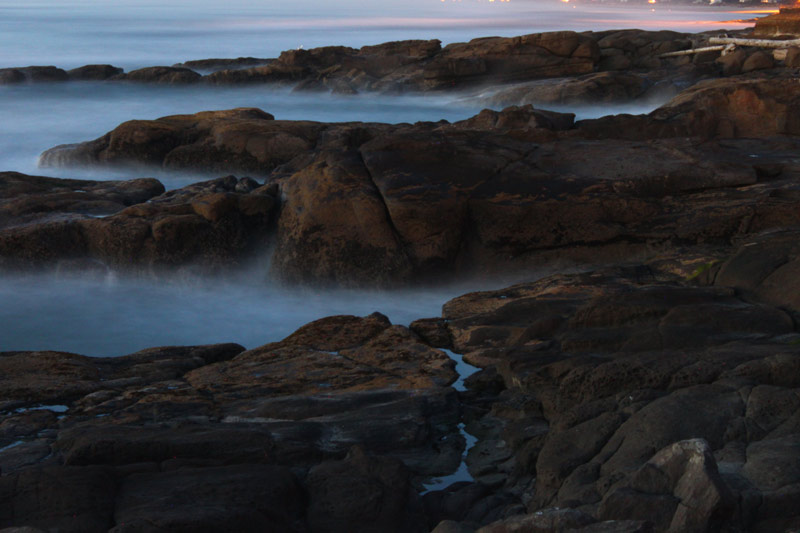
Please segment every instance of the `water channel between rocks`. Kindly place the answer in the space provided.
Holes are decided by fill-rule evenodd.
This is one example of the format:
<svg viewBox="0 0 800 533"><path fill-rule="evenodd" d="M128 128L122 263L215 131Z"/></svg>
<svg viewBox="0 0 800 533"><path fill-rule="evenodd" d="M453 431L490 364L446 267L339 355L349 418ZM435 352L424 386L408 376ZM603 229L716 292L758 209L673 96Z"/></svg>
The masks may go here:
<svg viewBox="0 0 800 533"><path fill-rule="evenodd" d="M464 438L466 443L459 466L456 471L451 474L432 479L430 483L424 484L425 493L431 491L442 490L455 483L465 481L475 481L469 472L466 460L468 452L477 443L477 438L466 431L465 425L462 421L458 426L461 436ZM462 354L458 354L448 349L442 349L456 364L455 369L459 376L452 386L455 390L460 392L466 390L464 380L481 369L464 362Z"/></svg>

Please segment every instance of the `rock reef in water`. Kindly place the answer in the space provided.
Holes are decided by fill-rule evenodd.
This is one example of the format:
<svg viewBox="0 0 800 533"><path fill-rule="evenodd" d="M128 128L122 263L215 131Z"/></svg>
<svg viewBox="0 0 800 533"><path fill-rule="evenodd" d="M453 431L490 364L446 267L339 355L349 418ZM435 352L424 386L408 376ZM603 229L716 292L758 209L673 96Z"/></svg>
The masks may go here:
<svg viewBox="0 0 800 533"><path fill-rule="evenodd" d="M262 66L214 61L195 68L238 67L209 74L204 80L222 83L275 82L325 90L434 90L504 80L492 97L505 102L631 99L684 87L671 101L648 115L620 115L576 122L573 116L523 105L482 112L459 123L376 124L282 121L259 109L238 109L126 122L97 140L47 150L42 166L136 166L235 174L167 192L155 179L100 183L0 173L0 266L6 269L85 267L156 273L161 269L230 270L273 246L272 274L292 283L387 286L564 264L581 271L462 296L444 304L442 316L394 326L383 315L329 317L310 323L280 342L248 350L238 345L163 347L109 359L54 352L0 352L0 525L67 531L217 530L323 532L568 532L788 531L800 528L800 399L800 216L798 90L792 52L783 61L754 50L664 60L660 54L702 44L706 36L632 30L481 39L442 48L437 41L409 41L355 49L336 47L288 52ZM105 65L71 71L69 77L172 83L202 81L184 65L122 74ZM424 492L423 482L456 470L465 451L459 423L478 440L465 454L471 480ZM441 349L455 350L479 370L456 392L454 364ZM0 80L54 80L62 74L50 69L0 73ZM539 84L534 78L570 75L567 83Z"/></svg>
<svg viewBox="0 0 800 533"><path fill-rule="evenodd" d="M523 527L547 531L686 531L780 530L797 525L798 470L797 371L800 360L793 310L747 300L722 284L743 267L741 252L690 281L652 265L556 276L495 291L467 294L444 305L443 320L425 320L408 328L392 325L382 315L329 317L307 325L282 341L247 351L239 345L157 348L115 358L91 358L56 352L0 353L2 422L0 426L0 525L25 525L69 531L134 531L144 527L225 529L231 522L246 531L269 527L282 531L429 531L441 522L465 531L516 531ZM463 445L455 427L463 419L479 440L466 459L475 480L419 495L420 480L456 469ZM458 393L447 386L456 378L452 362L425 338L465 354L464 359L484 369L467 380L467 392ZM423 337L414 331L440 332Z"/></svg>
<svg viewBox="0 0 800 533"><path fill-rule="evenodd" d="M175 199L153 199L148 206L133 207L105 219L81 223L94 231L113 232L114 239L95 239L85 252L93 258L134 269L197 260L202 247L223 264L227 253L234 264L253 251L250 236L275 244L272 273L294 283L335 283L349 285L392 285L456 274L500 273L559 260L596 264L625 260L641 260L695 246L724 247L744 234L799 224L793 193L797 166L792 153L798 148L799 102L793 78L777 76L766 78L738 77L704 82L690 88L649 115L619 115L574 123L572 115L538 110L529 106L488 111L458 123L379 124L281 121L258 109L241 109L127 122L95 141L53 148L41 155L42 166L152 165L170 170L245 172L270 181L273 195L220 196L213 201L231 204L212 221L187 205L174 222L226 228L244 239L212 238L208 241L173 239L151 247L149 231L127 232L134 220L142 227L160 222L160 206ZM110 251L106 243L123 243L129 237L135 242ZM243 244L218 250L212 242ZM146 251L127 258L130 247ZM13 257L12 247L2 256Z"/></svg>
<svg viewBox="0 0 800 533"><path fill-rule="evenodd" d="M493 87L497 93L486 100L487 104L497 106L533 104L540 105L662 99L701 79L776 67L794 67L794 60L751 61L743 68L749 58L762 52L742 47L734 54L724 55L714 52L665 59L662 54L706 46L710 35L664 31L618 30L600 32L581 32L562 31L532 34L512 38L490 37L444 46L437 40L398 41L355 48L336 46L284 51L278 58L249 58L196 60L170 66L153 66L126 73L111 65L89 65L68 71L52 67L20 67L0 69L0 84L86 80L177 85L201 83L216 85L270 84L309 90L348 94L363 92L421 92Z"/></svg>

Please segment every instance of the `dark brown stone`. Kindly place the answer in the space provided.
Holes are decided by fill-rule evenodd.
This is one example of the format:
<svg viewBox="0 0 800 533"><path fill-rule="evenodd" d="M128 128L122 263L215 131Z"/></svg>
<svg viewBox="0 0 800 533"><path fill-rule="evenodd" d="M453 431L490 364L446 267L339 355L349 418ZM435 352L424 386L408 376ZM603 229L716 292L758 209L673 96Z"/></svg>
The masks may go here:
<svg viewBox="0 0 800 533"><path fill-rule="evenodd" d="M309 496L308 522L312 530L332 533L357 531L368 532L428 532L421 502L410 482L409 473L399 461L367 455L362 448L354 447L342 461L323 463L311 469L306 480Z"/></svg>

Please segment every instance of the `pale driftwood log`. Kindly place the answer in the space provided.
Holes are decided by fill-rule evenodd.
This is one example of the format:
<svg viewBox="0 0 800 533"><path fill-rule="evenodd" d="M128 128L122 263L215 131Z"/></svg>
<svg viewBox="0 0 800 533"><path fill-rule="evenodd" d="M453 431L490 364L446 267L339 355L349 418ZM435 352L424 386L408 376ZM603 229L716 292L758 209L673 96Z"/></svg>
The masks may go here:
<svg viewBox="0 0 800 533"><path fill-rule="evenodd" d="M703 52L718 51L722 51L727 47L724 45L719 45L717 46L711 46L691 49L666 53L659 55L659 58L678 57L680 56L691 55Z"/></svg>
<svg viewBox="0 0 800 533"><path fill-rule="evenodd" d="M785 40L763 39L749 39L739 38L717 37L709 37L709 43L718 45L729 44L740 46L744 46L768 48L786 48L794 46L800 46L800 39Z"/></svg>
<svg viewBox="0 0 800 533"><path fill-rule="evenodd" d="M726 55L731 52L736 48L736 44L728 44L726 45L720 45L703 47L679 51L666 53L660 55L659 58L675 57L713 51L721 51L721 55Z"/></svg>

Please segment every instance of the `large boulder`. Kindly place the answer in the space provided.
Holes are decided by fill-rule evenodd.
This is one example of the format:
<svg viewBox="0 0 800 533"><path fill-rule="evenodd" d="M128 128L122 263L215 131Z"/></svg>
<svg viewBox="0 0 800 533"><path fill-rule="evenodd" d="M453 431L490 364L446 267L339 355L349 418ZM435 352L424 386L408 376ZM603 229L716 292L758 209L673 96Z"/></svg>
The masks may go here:
<svg viewBox="0 0 800 533"><path fill-rule="evenodd" d="M123 69L106 64L95 64L91 65L87 65L69 70L67 73L69 76L70 80L91 81L97 81L106 80L123 73Z"/></svg>
<svg viewBox="0 0 800 533"><path fill-rule="evenodd" d="M676 442L659 451L624 482L607 494L600 507L599 518L641 514L637 518L653 521L658 531L702 531L717 530L728 520L735 507L735 500L720 476L709 444L701 438Z"/></svg>
<svg viewBox="0 0 800 533"><path fill-rule="evenodd" d="M794 282L800 270L800 243L797 230L788 228L783 231L760 233L742 241L728 259L713 266L716 272L715 283L720 285L736 287L751 296L778 305L785 306L796 311L800 311L800 294Z"/></svg>
<svg viewBox="0 0 800 533"><path fill-rule="evenodd" d="M23 83L50 82L59 82L69 80L69 74L62 69L52 66L29 66L27 67L20 67L0 69L0 85L7 85Z"/></svg>

